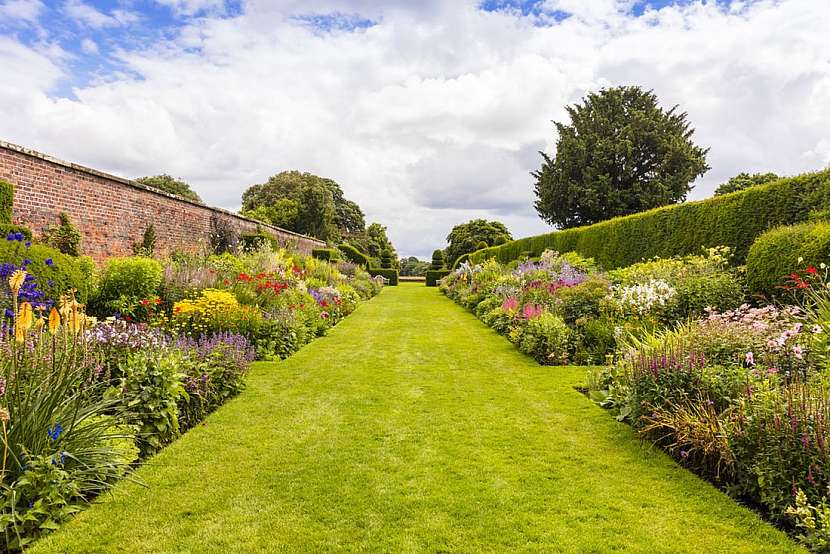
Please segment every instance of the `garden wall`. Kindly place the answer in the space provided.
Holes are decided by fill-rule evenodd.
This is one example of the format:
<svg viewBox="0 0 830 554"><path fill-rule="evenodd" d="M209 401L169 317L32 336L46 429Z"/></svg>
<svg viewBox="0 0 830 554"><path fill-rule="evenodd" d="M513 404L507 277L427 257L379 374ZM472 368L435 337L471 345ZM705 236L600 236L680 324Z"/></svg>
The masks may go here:
<svg viewBox="0 0 830 554"><path fill-rule="evenodd" d="M139 184L135 182L62 160L0 140L0 178L15 186L13 216L15 221L30 228L37 239L49 227L58 224L60 212L66 212L83 235L82 252L99 262L106 257L132 254L132 245L140 241L147 226L152 223L157 233L156 252L163 255L173 251L198 251L208 245L212 218L218 218L240 233L255 233L258 227L274 236L283 245L309 254L313 248L325 247L325 242L258 222L221 209L186 200Z"/></svg>

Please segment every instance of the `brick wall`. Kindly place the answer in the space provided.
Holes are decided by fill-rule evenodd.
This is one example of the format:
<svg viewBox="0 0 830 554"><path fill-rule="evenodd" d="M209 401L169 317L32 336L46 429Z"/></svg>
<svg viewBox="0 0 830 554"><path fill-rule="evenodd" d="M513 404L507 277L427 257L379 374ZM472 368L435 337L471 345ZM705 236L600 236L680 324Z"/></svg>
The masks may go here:
<svg viewBox="0 0 830 554"><path fill-rule="evenodd" d="M307 253L325 245L321 241L282 229L262 224L218 208L213 208L146 187L132 181L54 158L16 145L0 141L0 178L15 185L14 221L29 227L37 239L45 229L58 223L60 212L66 212L83 235L82 251L99 262L109 256L132 255L132 244L140 241L147 226L152 222L157 234L156 252L163 255L175 250L195 252L209 244L210 222L214 215L227 222L239 232L255 232L258 226L277 237L282 245Z"/></svg>

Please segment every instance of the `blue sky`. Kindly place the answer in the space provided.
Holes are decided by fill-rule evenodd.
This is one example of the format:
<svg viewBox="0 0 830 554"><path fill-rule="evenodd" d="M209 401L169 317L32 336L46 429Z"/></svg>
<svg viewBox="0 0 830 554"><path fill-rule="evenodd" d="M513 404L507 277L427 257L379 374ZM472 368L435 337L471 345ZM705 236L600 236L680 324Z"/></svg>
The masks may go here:
<svg viewBox="0 0 830 554"><path fill-rule="evenodd" d="M830 62L826 37L830 24L830 2L803 0L666 1L602 0L243 0L0 0L0 75L15 76L0 86L0 138L124 177L168 173L188 181L208 203L236 210L243 190L282 170L299 169L332 178L365 210L368 220L383 223L401 254L428 258L454 225L474 218L500 219L519 237L550 230L533 210L533 172L542 164L539 150L554 155L556 139L553 121L567 121L566 107L602 87L635 84L654 91L664 106L681 106L695 130L694 141L708 150L709 172L696 182L690 198L708 197L719 183L742 171L792 174L821 168L830 164Z"/></svg>

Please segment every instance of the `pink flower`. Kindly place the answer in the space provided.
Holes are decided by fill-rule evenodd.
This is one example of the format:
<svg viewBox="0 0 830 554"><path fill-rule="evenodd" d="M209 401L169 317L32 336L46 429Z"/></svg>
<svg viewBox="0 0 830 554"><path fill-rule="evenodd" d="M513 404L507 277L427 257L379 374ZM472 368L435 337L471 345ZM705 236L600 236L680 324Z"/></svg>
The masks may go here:
<svg viewBox="0 0 830 554"><path fill-rule="evenodd" d="M514 312L518 309L519 304L518 300L514 297L509 297L504 300L502 306L502 310L507 313Z"/></svg>
<svg viewBox="0 0 830 554"><path fill-rule="evenodd" d="M529 303L523 307L523 317L529 320L533 319L539 316L543 313L544 309L541 305Z"/></svg>
<svg viewBox="0 0 830 554"><path fill-rule="evenodd" d="M746 353L745 358L745 362L747 366L754 366L755 364L754 356L753 352L750 351Z"/></svg>

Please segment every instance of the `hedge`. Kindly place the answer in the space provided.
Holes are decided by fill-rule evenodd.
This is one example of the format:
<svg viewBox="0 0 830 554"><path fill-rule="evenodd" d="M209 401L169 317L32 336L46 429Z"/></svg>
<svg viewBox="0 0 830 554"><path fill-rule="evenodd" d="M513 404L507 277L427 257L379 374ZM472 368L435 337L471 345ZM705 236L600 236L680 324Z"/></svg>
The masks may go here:
<svg viewBox="0 0 830 554"><path fill-rule="evenodd" d="M321 248L319 249L313 249L311 253L313 257L322 260L330 262L335 262L341 259L339 251L335 249L331 248Z"/></svg>
<svg viewBox="0 0 830 554"><path fill-rule="evenodd" d="M90 279L86 272L86 261L66 255L53 248L45 245L33 244L26 248L23 240L8 240L4 237L0 237L0 262L13 264L19 267L28 261L25 265L27 272L35 277L39 290L43 290L47 298L57 302L62 294L73 288L77 290L76 298L81 302L86 302L91 286Z"/></svg>
<svg viewBox="0 0 830 554"><path fill-rule="evenodd" d="M471 259L472 255L471 253L467 253L458 257L453 264L452 269L456 269L465 262ZM491 256L486 256L476 260L475 263L478 263L487 257Z"/></svg>
<svg viewBox="0 0 830 554"><path fill-rule="evenodd" d="M452 272L449 270L428 270L426 273L426 287L434 287L438 285L438 281Z"/></svg>
<svg viewBox="0 0 830 554"><path fill-rule="evenodd" d="M13 185L4 180L0 180L0 224L5 224L7 225L12 223L13 213L14 190Z"/></svg>
<svg viewBox="0 0 830 554"><path fill-rule="evenodd" d="M475 263L493 257L504 263L518 258L521 253L530 251L537 257L547 248L561 252L575 251L587 257L592 257L606 269L628 266L643 259L658 256L665 257L698 253L702 247L725 245L734 249L736 265L743 263L755 239L765 231L784 224L798 223L807 220L812 212L820 212L830 207L830 169L775 181L744 190L703 200L662 207L636 214L612 219L588 226L569 229L517 240L477 251L470 256Z"/></svg>
<svg viewBox="0 0 830 554"><path fill-rule="evenodd" d="M369 268L367 271L372 277L380 275L389 280L389 286L397 286L399 281L398 277L399 275L398 270L394 269Z"/></svg>
<svg viewBox="0 0 830 554"><path fill-rule="evenodd" d="M810 265L818 267L822 263L830 264L830 222L815 222L776 228L761 235L755 242L750 249L746 265L746 281L750 291L763 294L769 297L780 297L788 295L782 287L786 284L787 276L795 272L802 273Z"/></svg>
<svg viewBox="0 0 830 554"><path fill-rule="evenodd" d="M370 261L369 257L350 244L345 244L345 243L338 246L338 248L345 258L348 261L366 268L370 267Z"/></svg>

